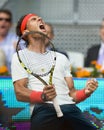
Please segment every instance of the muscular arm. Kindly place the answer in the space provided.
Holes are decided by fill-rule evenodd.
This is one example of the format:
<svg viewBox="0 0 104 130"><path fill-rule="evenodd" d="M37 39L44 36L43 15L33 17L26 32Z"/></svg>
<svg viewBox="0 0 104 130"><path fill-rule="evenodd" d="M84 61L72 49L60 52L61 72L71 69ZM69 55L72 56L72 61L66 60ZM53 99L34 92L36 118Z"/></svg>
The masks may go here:
<svg viewBox="0 0 104 130"><path fill-rule="evenodd" d="M27 87L28 79L27 78L23 78L25 79L18 80L14 82L14 87L16 95L17 100L20 101L26 102L30 102L30 95L32 91L33 90L28 89Z"/></svg>
<svg viewBox="0 0 104 130"><path fill-rule="evenodd" d="M81 89L84 91L84 95L83 94L83 93L79 91L81 90L76 90L74 87L74 83L72 77L66 77L65 79L67 83L68 87L70 91L69 95L72 97L73 97L73 99L76 103L81 102L81 101L86 99L88 97L96 90L98 86L98 82L93 79L91 79L86 82L86 87L85 85L84 89ZM82 95L82 100L79 100L77 99L80 95L81 97ZM77 96L79 93L79 96L77 97L76 94L77 92ZM83 96L85 97L84 99Z"/></svg>
<svg viewBox="0 0 104 130"><path fill-rule="evenodd" d="M18 101L27 102L31 102L30 97L30 96L33 91L34 90L31 90L27 88L28 78L23 78L25 79L18 80L14 82L14 87L16 95L16 97ZM45 86L43 89L42 94L43 92L46 96L47 101L51 101L56 95L55 89L53 85L49 86ZM38 95L35 96L34 94L35 97L32 98L35 98L33 99L38 98L36 96Z"/></svg>

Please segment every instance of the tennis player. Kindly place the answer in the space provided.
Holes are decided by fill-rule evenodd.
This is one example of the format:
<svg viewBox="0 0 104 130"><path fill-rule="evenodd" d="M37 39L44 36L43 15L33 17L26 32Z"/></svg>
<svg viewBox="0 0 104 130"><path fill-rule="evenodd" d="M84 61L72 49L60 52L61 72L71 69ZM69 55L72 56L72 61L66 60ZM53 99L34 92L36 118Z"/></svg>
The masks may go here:
<svg viewBox="0 0 104 130"><path fill-rule="evenodd" d="M96 90L98 86L98 82L93 79L88 80L86 83L85 87L81 90L76 90L74 86L73 80L70 69L70 63L68 59L64 55L57 52L56 55L56 64L53 76L53 85L46 86L42 85L40 81L35 78L31 75L27 73L25 69L21 66L16 54L13 55L11 70L12 68L12 78L16 95L17 99L18 100L24 102L29 102L30 104L31 120L31 130L63 130L63 127L66 122L67 128L65 129L64 127L64 130L70 130L70 122L72 122L72 124L73 130L96 130L96 128L91 124L89 120L84 117L81 111L75 104L84 100L90 96ZM35 14L27 14L21 18L20 19L18 23L16 28L17 34L19 37L27 32L34 31L38 31L42 33L47 34L44 21L38 16ZM50 51L46 49L45 41L42 37L31 35L29 36L24 37L24 40L26 40L28 44L27 49L27 53L29 56L31 61L35 63L37 57L41 55L44 56L44 59L48 58ZM56 112L53 106L53 102L51 101L56 97L59 104L63 113L63 117L59 118L57 117ZM45 75L47 76L42 77L46 82L49 76L50 75ZM48 62L50 61L46 60L43 62L50 63ZM33 66L35 70L37 66Z"/></svg>

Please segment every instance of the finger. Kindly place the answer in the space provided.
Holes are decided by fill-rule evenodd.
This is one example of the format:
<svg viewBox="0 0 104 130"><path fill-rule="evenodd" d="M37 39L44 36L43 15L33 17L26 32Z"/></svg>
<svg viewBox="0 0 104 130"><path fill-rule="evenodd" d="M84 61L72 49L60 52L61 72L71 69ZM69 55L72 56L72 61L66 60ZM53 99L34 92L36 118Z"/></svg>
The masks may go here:
<svg viewBox="0 0 104 130"><path fill-rule="evenodd" d="M92 84L90 84L85 88L90 88L97 89L98 86L91 83Z"/></svg>
<svg viewBox="0 0 104 130"><path fill-rule="evenodd" d="M94 91L98 88L94 86L93 86L89 86L87 89L91 91Z"/></svg>
<svg viewBox="0 0 104 130"><path fill-rule="evenodd" d="M55 87L52 83L52 85L47 85L46 87L50 89L50 88L54 88Z"/></svg>
<svg viewBox="0 0 104 130"><path fill-rule="evenodd" d="M50 96L46 99L49 101L52 101L56 96Z"/></svg>
<svg viewBox="0 0 104 130"><path fill-rule="evenodd" d="M45 86L43 90L50 90L54 88L53 86Z"/></svg>
<svg viewBox="0 0 104 130"><path fill-rule="evenodd" d="M92 82L87 85L94 88L96 88L98 87L98 83L94 83Z"/></svg>
<svg viewBox="0 0 104 130"><path fill-rule="evenodd" d="M97 89L90 88L87 90L91 93L95 91Z"/></svg>
<svg viewBox="0 0 104 130"><path fill-rule="evenodd" d="M94 84L98 84L98 82L93 80L89 81Z"/></svg>
<svg viewBox="0 0 104 130"><path fill-rule="evenodd" d="M98 87L98 82L92 81L91 81L87 83L88 87L89 85L93 85L97 87Z"/></svg>
<svg viewBox="0 0 104 130"><path fill-rule="evenodd" d="M46 94L46 98L49 100L51 100L56 97L56 93L52 93L50 94Z"/></svg>
<svg viewBox="0 0 104 130"><path fill-rule="evenodd" d="M56 93L52 93L50 94L46 94L47 97L52 97L56 96Z"/></svg>
<svg viewBox="0 0 104 130"><path fill-rule="evenodd" d="M46 89L42 91L45 93L46 95L46 93L50 93L55 92L55 89L53 88L49 89L50 90Z"/></svg>
<svg viewBox="0 0 104 130"><path fill-rule="evenodd" d="M97 86L99 84L97 82L92 81L86 85L92 85Z"/></svg>

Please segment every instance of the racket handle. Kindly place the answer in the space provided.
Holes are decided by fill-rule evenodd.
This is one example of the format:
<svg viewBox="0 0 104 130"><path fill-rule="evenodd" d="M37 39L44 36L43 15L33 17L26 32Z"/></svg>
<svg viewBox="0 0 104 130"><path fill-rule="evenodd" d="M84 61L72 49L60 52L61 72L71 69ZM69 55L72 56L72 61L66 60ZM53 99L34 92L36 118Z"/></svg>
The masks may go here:
<svg viewBox="0 0 104 130"><path fill-rule="evenodd" d="M59 105L55 97L53 100L53 104L56 111L57 117L62 117L63 115L63 114Z"/></svg>

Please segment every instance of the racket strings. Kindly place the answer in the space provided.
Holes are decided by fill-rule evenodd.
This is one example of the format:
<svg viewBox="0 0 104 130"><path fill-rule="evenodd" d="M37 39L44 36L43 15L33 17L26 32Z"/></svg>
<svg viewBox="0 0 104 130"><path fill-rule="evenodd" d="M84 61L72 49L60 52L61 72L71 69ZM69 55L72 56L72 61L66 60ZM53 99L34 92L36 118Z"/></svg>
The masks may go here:
<svg viewBox="0 0 104 130"><path fill-rule="evenodd" d="M16 48L18 58L22 66L28 73L33 74L36 78L36 76L39 77L37 76L43 77L48 75L48 74L52 75L50 76L51 78L53 74L49 74L52 73L53 69L53 66L55 66L56 60L56 56L55 51L51 53L51 51L48 56L48 58L47 56L45 60L44 58L45 55L44 54L37 56L35 56L36 59L34 60L38 61L36 63L32 62L32 58L30 57L34 57L33 53L30 54L32 55L28 55L28 54L27 52L29 51L25 52L27 51L25 50L29 50L24 48L26 48L26 44L23 45L19 44L21 39L23 36L19 39L18 44L18 48ZM20 50L20 46L21 48L22 58L21 55L18 50ZM51 47L53 47L52 43L50 42ZM44 36L43 33L42 35ZM35 33L37 33L36 31ZM40 32L39 34L41 34ZM42 57L43 55L43 59ZM53 49L54 51L54 48Z"/></svg>
<svg viewBox="0 0 104 130"><path fill-rule="evenodd" d="M29 53L29 57L26 53L25 56L28 62L28 67L31 71L37 75L42 77L48 75L51 71L53 63L53 59L51 59L52 55L51 57L50 53L46 55L49 55L45 57L42 55L37 55L36 53L36 55L33 53ZM35 60L34 62L34 58L35 56Z"/></svg>

